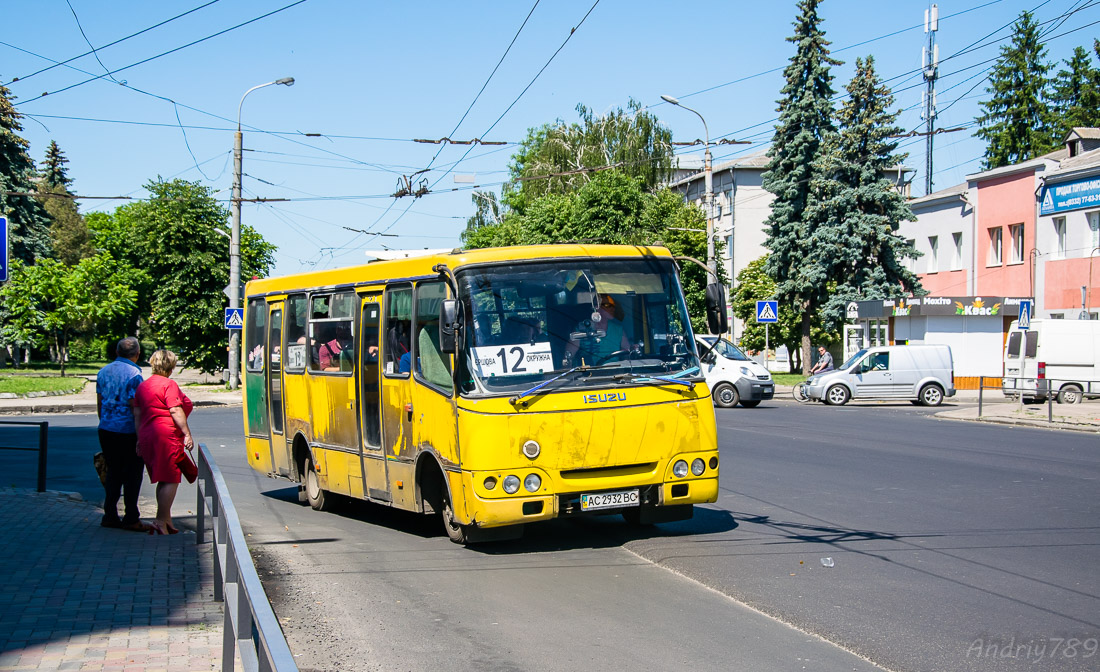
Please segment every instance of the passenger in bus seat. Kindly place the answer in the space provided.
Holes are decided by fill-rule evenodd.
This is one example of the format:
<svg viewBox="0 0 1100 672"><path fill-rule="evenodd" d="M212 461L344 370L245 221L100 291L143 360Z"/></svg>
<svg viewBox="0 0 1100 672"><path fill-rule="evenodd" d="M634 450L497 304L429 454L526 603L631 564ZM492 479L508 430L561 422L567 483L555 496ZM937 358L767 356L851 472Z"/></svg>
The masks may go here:
<svg viewBox="0 0 1100 672"><path fill-rule="evenodd" d="M350 328L346 326L339 326L336 330L335 337L320 346L318 355L321 371L337 371L350 369L343 369L341 364L344 359L351 355L352 337ZM343 354L346 349L347 355Z"/></svg>

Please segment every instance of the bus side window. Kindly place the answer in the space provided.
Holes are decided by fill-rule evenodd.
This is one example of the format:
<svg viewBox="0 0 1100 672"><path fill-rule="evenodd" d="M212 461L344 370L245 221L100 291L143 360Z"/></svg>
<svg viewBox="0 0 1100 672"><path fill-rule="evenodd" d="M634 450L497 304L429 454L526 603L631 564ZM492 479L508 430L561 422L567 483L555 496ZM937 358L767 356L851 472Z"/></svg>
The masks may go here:
<svg viewBox="0 0 1100 672"><path fill-rule="evenodd" d="M307 300L304 294L290 295L286 301L286 324L285 328L286 348L286 355L283 359L284 368L287 373L301 373L305 368L308 356L307 331Z"/></svg>
<svg viewBox="0 0 1100 672"><path fill-rule="evenodd" d="M248 318L245 328L244 341L246 357L246 371L255 372L263 371L265 367L264 347L265 329L267 318L267 307L265 299L253 299L248 301Z"/></svg>
<svg viewBox="0 0 1100 672"><path fill-rule="evenodd" d="M411 286L386 290L386 309L385 341L383 345L384 372L389 375L407 375L411 368L411 339L412 293Z"/></svg>
<svg viewBox="0 0 1100 672"><path fill-rule="evenodd" d="M417 362L414 368L416 377L435 387L444 388L449 391L453 385L449 357L442 353L438 340L439 311L442 301L446 296L446 286L441 282L425 282L417 285L416 326Z"/></svg>

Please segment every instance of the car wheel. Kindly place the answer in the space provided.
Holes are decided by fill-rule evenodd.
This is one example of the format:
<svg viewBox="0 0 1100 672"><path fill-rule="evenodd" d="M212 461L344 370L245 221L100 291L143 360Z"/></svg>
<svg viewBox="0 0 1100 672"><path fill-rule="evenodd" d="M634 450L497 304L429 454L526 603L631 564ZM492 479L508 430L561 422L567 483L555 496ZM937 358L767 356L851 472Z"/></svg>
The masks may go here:
<svg viewBox="0 0 1100 672"><path fill-rule="evenodd" d="M314 510L323 511L327 509L329 504L327 500L325 491L321 488L319 478L312 462L312 458L307 456L305 460L305 490L307 501Z"/></svg>
<svg viewBox="0 0 1100 672"><path fill-rule="evenodd" d="M937 406L941 404L944 396L944 392L938 385L930 383L921 388L919 395L921 403L926 406Z"/></svg>
<svg viewBox="0 0 1100 672"><path fill-rule="evenodd" d="M716 386L712 392L712 396L716 405L722 408L733 408L739 403L740 399L739 393L734 385L724 382Z"/></svg>
<svg viewBox="0 0 1100 672"><path fill-rule="evenodd" d="M761 403L760 400L749 401L747 400L742 400L740 403L742 407L749 408L753 408L757 407Z"/></svg>
<svg viewBox="0 0 1100 672"><path fill-rule="evenodd" d="M1082 389L1076 385L1070 384L1063 387L1058 393L1057 399L1059 403L1066 404L1080 404L1083 398Z"/></svg>
<svg viewBox="0 0 1100 672"><path fill-rule="evenodd" d="M825 399L828 404L837 406L846 404L849 400L850 394L847 388L840 384L836 384L826 390Z"/></svg>

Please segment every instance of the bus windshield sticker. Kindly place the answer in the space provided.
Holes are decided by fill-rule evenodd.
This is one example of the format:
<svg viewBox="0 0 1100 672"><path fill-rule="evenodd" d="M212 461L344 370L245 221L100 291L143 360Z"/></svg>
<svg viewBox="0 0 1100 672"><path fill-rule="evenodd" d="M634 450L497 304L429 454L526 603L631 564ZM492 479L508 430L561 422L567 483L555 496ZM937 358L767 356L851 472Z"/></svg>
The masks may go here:
<svg viewBox="0 0 1100 672"><path fill-rule="evenodd" d="M306 361L306 346L303 344L292 344L287 346L287 359L286 366L289 368L304 368Z"/></svg>
<svg viewBox="0 0 1100 672"><path fill-rule="evenodd" d="M546 342L524 343L476 347L472 349L477 374L482 378L505 376L534 375L554 370L553 360L550 343Z"/></svg>

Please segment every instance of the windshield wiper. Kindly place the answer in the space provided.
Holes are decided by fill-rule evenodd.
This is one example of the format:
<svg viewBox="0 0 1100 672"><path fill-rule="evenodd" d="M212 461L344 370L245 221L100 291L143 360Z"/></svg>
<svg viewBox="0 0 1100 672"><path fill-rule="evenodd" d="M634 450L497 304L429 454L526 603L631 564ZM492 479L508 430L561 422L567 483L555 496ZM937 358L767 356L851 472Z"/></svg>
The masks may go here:
<svg viewBox="0 0 1100 672"><path fill-rule="evenodd" d="M695 383L691 381L681 380L680 377L685 376L698 371L698 367L692 367L672 376L662 376L632 373L625 373L614 376L616 380L624 381L650 383L662 382L683 385L690 389L694 388Z"/></svg>
<svg viewBox="0 0 1100 672"><path fill-rule="evenodd" d="M509 398L509 402L514 405L523 398L531 395L549 385L578 371L585 372L607 367L609 365L599 365L593 366L583 365L579 365L573 367L562 373L550 379L538 384L524 392L518 395Z"/></svg>

